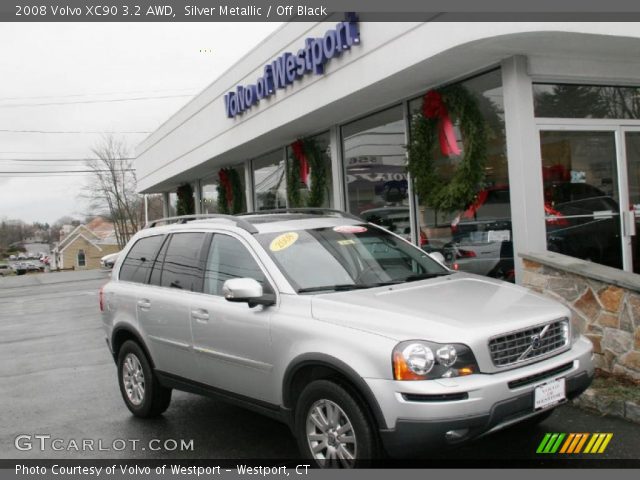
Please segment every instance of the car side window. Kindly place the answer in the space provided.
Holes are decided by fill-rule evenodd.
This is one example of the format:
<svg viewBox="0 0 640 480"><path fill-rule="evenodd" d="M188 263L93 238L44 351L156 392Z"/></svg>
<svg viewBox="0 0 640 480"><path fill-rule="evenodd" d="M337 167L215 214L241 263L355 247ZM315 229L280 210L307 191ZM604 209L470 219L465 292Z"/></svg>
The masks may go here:
<svg viewBox="0 0 640 480"><path fill-rule="evenodd" d="M165 287L176 288L188 291L197 292L202 292L202 277L204 269L204 262L202 256L202 249L204 241L206 237L206 233L190 233L174 233L169 240L164 259L160 281L160 286Z"/></svg>
<svg viewBox="0 0 640 480"><path fill-rule="evenodd" d="M153 263L165 237L164 235L156 235L145 237L138 240L129 251L120 269L119 276L119 280L140 283L146 283Z"/></svg>
<svg viewBox="0 0 640 480"><path fill-rule="evenodd" d="M163 244L153 264L153 266L149 280L150 285L160 286L161 282L162 270L166 254L167 248L169 244L168 238Z"/></svg>
<svg viewBox="0 0 640 480"><path fill-rule="evenodd" d="M252 278L256 280L266 289L270 289L269 285L264 274L251 254L243 244L238 240L230 236L222 234L215 234L211 243L206 264L204 280L204 293L218 296L222 296L222 288L225 281L234 278Z"/></svg>

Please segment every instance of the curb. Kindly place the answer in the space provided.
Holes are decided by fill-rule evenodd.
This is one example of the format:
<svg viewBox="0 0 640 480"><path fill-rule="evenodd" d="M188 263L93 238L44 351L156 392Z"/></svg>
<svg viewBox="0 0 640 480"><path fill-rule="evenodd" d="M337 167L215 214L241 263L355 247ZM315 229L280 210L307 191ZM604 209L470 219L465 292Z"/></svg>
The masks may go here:
<svg viewBox="0 0 640 480"><path fill-rule="evenodd" d="M610 396L602 393L598 390L593 388L589 388L581 395L572 401L572 404L583 409L609 416L621 418L628 421L640 424L640 404L629 400L622 400L616 397Z"/></svg>

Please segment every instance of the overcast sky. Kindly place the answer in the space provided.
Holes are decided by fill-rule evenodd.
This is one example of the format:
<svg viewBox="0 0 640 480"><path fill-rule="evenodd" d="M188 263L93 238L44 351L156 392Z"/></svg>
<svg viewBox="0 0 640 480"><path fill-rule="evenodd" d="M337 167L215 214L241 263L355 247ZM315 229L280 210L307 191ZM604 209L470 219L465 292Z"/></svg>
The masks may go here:
<svg viewBox="0 0 640 480"><path fill-rule="evenodd" d="M85 132L151 132L192 97L201 91L247 52L278 27L276 23L122 23L64 23L0 24L0 217L52 223L64 215L82 216L89 211L78 197L88 177L82 175L18 173L82 169L82 163L59 160L87 158L100 139L102 134ZM132 150L148 133L122 133ZM44 132L77 132L73 133L26 133L33 130ZM134 100L143 97L170 97Z"/></svg>

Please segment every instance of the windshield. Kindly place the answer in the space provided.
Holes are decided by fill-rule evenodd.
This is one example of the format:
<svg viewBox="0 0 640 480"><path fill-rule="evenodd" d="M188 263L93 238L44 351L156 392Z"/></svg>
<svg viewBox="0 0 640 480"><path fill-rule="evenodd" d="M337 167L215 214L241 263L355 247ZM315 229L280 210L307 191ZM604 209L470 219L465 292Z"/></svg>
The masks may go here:
<svg viewBox="0 0 640 480"><path fill-rule="evenodd" d="M345 290L395 284L449 274L450 272L432 259L425 253L393 235L371 225L351 225L343 226L260 234L256 237L297 291L301 293L328 290Z"/></svg>

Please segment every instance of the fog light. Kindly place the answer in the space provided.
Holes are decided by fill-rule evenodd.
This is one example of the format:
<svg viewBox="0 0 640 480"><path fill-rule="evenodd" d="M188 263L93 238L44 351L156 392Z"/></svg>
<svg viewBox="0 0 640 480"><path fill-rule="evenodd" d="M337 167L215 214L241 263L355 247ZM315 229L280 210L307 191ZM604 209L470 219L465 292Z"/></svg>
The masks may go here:
<svg viewBox="0 0 640 480"><path fill-rule="evenodd" d="M450 443L453 443L458 442L462 440L468 435L469 431L469 429L460 429L456 430L451 430L446 432L445 435L445 440Z"/></svg>

